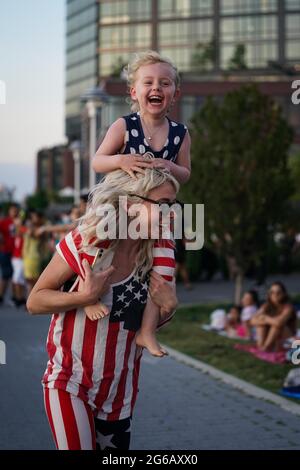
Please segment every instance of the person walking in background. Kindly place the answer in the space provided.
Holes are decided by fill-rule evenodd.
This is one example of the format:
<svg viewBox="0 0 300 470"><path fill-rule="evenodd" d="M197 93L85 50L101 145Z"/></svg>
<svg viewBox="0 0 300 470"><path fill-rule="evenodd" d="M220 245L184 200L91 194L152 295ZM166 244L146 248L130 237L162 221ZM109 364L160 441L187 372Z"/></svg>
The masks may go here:
<svg viewBox="0 0 300 470"><path fill-rule="evenodd" d="M19 216L14 219L15 229L14 246L12 255L12 259L13 273L12 282L13 300L16 306L18 307L26 303L26 284L24 276L24 267L22 254L23 250L24 238L26 232L26 228L20 216Z"/></svg>
<svg viewBox="0 0 300 470"><path fill-rule="evenodd" d="M19 208L17 204L11 204L8 209L8 213L7 216L0 219L0 266L1 270L0 293L0 306L3 301L6 293L11 281L13 275L12 256L14 249L15 225L15 219L19 213Z"/></svg>
<svg viewBox="0 0 300 470"><path fill-rule="evenodd" d="M30 293L41 273L43 266L43 262L48 253L47 238L43 231L44 219L43 214L38 211L31 211L27 225L24 237L23 252L22 250L24 269L24 275L26 280L28 293Z"/></svg>

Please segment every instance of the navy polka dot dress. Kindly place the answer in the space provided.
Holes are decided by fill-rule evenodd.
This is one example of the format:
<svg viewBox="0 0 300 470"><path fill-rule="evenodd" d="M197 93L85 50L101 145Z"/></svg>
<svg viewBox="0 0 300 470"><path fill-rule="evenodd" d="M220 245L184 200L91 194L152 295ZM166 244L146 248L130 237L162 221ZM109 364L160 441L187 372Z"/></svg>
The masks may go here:
<svg viewBox="0 0 300 470"><path fill-rule="evenodd" d="M167 117L169 124L169 133L163 148L158 151L153 150L146 139L143 130L140 118L140 113L136 112L122 117L126 120L126 136L125 140L126 144L122 154L136 153L141 155L147 152L151 152L155 158L163 158L175 162L182 142L187 131L187 127L180 123L171 120ZM175 248L175 244L174 239L160 239L155 242L153 249L153 270L162 276L167 282L172 282L175 275L175 258L174 254ZM171 320L169 319L164 322L166 323Z"/></svg>
<svg viewBox="0 0 300 470"><path fill-rule="evenodd" d="M153 153L154 157L167 159L175 162L181 145L187 131L187 127L180 123L171 120L167 117L169 125L169 131L167 139L162 149L158 151L153 150L145 137L142 126L139 112L128 115L122 117L126 120L126 146L122 152L122 154L136 153L142 155L147 152Z"/></svg>

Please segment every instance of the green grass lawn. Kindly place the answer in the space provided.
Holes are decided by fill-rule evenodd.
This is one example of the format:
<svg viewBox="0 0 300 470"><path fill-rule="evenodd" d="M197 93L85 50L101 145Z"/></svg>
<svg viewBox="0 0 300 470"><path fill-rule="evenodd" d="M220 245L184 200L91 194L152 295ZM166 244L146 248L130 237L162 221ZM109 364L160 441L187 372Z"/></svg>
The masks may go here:
<svg viewBox="0 0 300 470"><path fill-rule="evenodd" d="M289 370L295 367L291 364L273 364L262 361L258 359L246 352L235 350L233 346L238 342L243 342L238 340L226 338L212 332L208 332L201 329L201 324L209 322L210 313L217 308L223 308L228 309L228 305L210 304L188 307L179 307L172 321L164 328L159 332L158 337L159 341L179 351L202 361L230 374L275 393L278 393L283 384L283 381Z"/></svg>

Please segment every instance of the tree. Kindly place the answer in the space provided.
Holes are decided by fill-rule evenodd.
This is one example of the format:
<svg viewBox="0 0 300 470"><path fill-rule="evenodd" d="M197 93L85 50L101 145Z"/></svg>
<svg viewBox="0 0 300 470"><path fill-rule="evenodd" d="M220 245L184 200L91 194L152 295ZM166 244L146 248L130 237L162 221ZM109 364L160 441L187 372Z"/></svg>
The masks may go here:
<svg viewBox="0 0 300 470"><path fill-rule="evenodd" d="M193 117L191 129L192 137L192 175L189 183L180 190L187 203L205 203L205 241L210 241L212 236L218 239L222 255L233 259L237 269L235 288L235 302L239 301L245 272L254 264L258 266L266 251L268 234L284 216L286 202L293 190L288 164L288 151L292 138L292 132L285 120L278 105L268 97L260 93L255 85L247 85L226 95L221 103L209 98L199 112Z"/></svg>
<svg viewBox="0 0 300 470"><path fill-rule="evenodd" d="M234 51L232 56L228 64L228 69L231 71L235 71L248 69L247 68L245 53L246 55L246 49L244 44L237 44Z"/></svg>
<svg viewBox="0 0 300 470"><path fill-rule="evenodd" d="M204 43L198 42L195 47L195 49L191 57L191 66L193 70L200 71L206 71L210 69L214 66L216 58L216 42L213 37L208 43Z"/></svg>

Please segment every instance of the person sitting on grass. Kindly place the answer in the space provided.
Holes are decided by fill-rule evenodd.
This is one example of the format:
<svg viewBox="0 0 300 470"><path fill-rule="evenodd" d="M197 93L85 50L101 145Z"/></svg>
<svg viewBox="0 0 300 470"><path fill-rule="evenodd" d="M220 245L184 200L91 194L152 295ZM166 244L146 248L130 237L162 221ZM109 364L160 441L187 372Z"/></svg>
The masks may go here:
<svg viewBox="0 0 300 470"><path fill-rule="evenodd" d="M240 319L241 307L238 305L234 305L230 308L229 312L226 317L225 331L226 331L228 337L234 337L238 336L238 335L237 331L240 325Z"/></svg>
<svg viewBox="0 0 300 470"><path fill-rule="evenodd" d="M297 319L294 307L290 301L286 288L282 282L277 281L271 284L266 301L259 309L250 321L250 325L256 327L256 343L258 348L263 351L272 351L276 352L283 349L283 343L287 338L296 334L297 324L296 326Z"/></svg>
<svg viewBox="0 0 300 470"><path fill-rule="evenodd" d="M259 304L259 300L257 292L254 290L247 290L243 295L241 301L242 308L241 315L241 325L238 331L238 335L246 339L252 339L255 333L254 328L250 323L252 318L258 310Z"/></svg>

